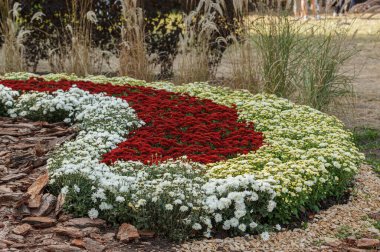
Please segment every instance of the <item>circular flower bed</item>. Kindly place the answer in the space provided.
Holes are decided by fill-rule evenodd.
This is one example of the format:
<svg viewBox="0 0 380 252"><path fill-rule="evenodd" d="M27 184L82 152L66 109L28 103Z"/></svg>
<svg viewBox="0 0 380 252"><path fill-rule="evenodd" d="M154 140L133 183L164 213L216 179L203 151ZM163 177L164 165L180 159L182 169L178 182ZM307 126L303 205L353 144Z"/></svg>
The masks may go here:
<svg viewBox="0 0 380 252"><path fill-rule="evenodd" d="M351 141L351 134L343 129L343 124L334 117L324 114L309 107L296 105L287 100L264 94L253 95L246 91L211 86L204 83L196 83L178 86L163 82L149 83L128 78L109 78L98 76L82 79L68 75L48 75L41 77L23 73L6 75L0 82L0 113L26 117L36 120L63 121L77 124L80 130L76 139L63 145L54 152L48 162L52 190L66 194L65 209L79 216L88 215L92 218L101 217L113 222L130 222L139 228L153 230L170 238L180 240L192 235L203 234L207 236L222 232L232 235L240 235L248 233L262 233L265 239L268 231L277 223L285 223L307 209L318 210L319 202L328 197L341 195L350 183L363 157Z"/></svg>

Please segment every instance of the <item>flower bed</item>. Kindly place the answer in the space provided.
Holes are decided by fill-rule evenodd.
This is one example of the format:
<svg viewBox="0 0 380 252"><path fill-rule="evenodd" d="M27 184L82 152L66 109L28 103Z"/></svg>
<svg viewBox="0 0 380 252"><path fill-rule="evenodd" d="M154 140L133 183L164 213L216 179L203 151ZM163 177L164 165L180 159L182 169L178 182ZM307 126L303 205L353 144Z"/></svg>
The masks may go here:
<svg viewBox="0 0 380 252"><path fill-rule="evenodd" d="M8 112L36 120L40 114L49 121L54 120L58 121L65 120L70 122L72 118L66 116L60 107L50 113L44 112L56 107L59 100L65 106L70 117L74 116L78 109L73 104L69 97L80 97L86 94L77 92L81 89L95 93L102 93L120 98L114 101L126 101L136 110L137 116L146 123L145 127L132 133L130 138L115 149L105 155L103 162L110 164L118 160L133 161L140 161L144 163L161 162L169 159L178 158L186 155L190 161L205 163L214 163L229 158L236 157L237 153L244 154L256 150L262 146L263 139L262 134L254 131L253 123L248 123L237 122L238 116L235 109L220 105L208 100L166 91L143 87L135 87L128 85L117 87L110 85L96 85L91 82L53 81L46 82L36 79L31 79L27 81L8 81L3 83L15 90L46 92L54 92L58 90L68 90L74 85L78 87L75 94L72 89L66 94L62 92L54 93L55 98L36 93L22 98L27 101L20 100L15 109ZM104 103L104 101L90 101L86 98L82 98L86 103ZM35 108L29 103L35 103L34 99L39 99L39 107ZM112 117L116 116L116 112L104 119L112 122ZM63 117L58 116L57 113L61 113Z"/></svg>
<svg viewBox="0 0 380 252"><path fill-rule="evenodd" d="M63 120L68 123L77 123L81 131L75 141L66 143L53 154L48 163L53 188L66 194L66 209L78 215L88 215L93 218L99 216L113 222L131 222L139 228L150 229L174 239L182 239L202 232L206 237L222 231L234 235L264 232L276 223L285 223L307 208L317 209L320 201L330 196L342 194L350 183L363 157L351 141L351 135L337 119L305 106L300 106L274 96L260 94L255 96L245 91L210 86L203 83L175 86L169 83L148 83L128 78L108 78L99 76L82 79L68 75L46 75L40 79L28 80L31 74L9 74L0 81L0 111L7 112L12 116L24 116L34 119ZM261 134L253 130L253 122L256 130L264 133L264 146ZM20 97L13 90L25 92Z"/></svg>

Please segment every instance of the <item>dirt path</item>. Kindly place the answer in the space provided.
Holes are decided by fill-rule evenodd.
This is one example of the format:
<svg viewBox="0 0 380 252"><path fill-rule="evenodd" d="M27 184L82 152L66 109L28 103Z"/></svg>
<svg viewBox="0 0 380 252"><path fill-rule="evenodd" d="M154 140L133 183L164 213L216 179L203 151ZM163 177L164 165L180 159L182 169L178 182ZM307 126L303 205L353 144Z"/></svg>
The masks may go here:
<svg viewBox="0 0 380 252"><path fill-rule="evenodd" d="M358 44L358 49L361 51L350 61L355 64L355 66L357 73L354 82L354 90L357 96L353 116L352 118L342 118L347 123L349 127L366 126L380 129L380 37L377 37L378 41L374 41L375 38L359 39Z"/></svg>

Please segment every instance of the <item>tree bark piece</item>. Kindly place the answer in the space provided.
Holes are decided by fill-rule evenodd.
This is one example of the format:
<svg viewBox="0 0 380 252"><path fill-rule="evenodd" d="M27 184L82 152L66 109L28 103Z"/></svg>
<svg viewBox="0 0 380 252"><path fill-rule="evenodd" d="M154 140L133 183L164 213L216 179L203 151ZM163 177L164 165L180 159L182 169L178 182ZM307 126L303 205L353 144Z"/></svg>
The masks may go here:
<svg viewBox="0 0 380 252"><path fill-rule="evenodd" d="M44 173L43 175L39 176L35 182L30 186L27 192L29 194L32 196L34 196L40 194L47 184L49 180L49 178L48 173Z"/></svg>
<svg viewBox="0 0 380 252"><path fill-rule="evenodd" d="M72 227L58 227L54 229L54 231L56 234L66 236L72 238L82 238L84 237L84 233L78 228Z"/></svg>
<svg viewBox="0 0 380 252"><path fill-rule="evenodd" d="M55 208L56 207L57 197L51 194L44 194L42 197L42 202L40 206L36 212L33 212L33 215L38 216L46 216L50 214Z"/></svg>
<svg viewBox="0 0 380 252"><path fill-rule="evenodd" d="M106 223L104 220L99 219L81 218L73 218L75 219L71 219L63 224L66 226L72 226L80 228L94 227L98 227L99 228L105 227Z"/></svg>
<svg viewBox="0 0 380 252"><path fill-rule="evenodd" d="M5 183L11 181L17 180L26 176L28 174L23 173L19 173L17 174L11 174L4 177L0 179L0 183Z"/></svg>
<svg viewBox="0 0 380 252"><path fill-rule="evenodd" d="M22 220L22 222L27 223L33 226L33 227L40 228L45 228L55 226L57 221L54 219L47 217L27 217Z"/></svg>
<svg viewBox="0 0 380 252"><path fill-rule="evenodd" d="M12 232L18 235L22 235L23 236L27 234L31 229L32 231L32 226L26 223L21 225L20 225L13 229Z"/></svg>
<svg viewBox="0 0 380 252"><path fill-rule="evenodd" d="M127 223L123 223L119 228L119 230L117 234L117 239L121 242L127 243L128 242L139 239L140 237L140 236L137 229L132 225Z"/></svg>

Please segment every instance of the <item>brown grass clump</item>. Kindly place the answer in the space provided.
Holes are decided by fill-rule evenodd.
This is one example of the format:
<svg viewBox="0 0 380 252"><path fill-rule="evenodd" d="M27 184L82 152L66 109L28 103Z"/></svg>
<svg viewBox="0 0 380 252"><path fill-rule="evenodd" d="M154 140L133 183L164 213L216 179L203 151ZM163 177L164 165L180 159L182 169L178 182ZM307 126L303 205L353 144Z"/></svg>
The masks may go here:
<svg viewBox="0 0 380 252"><path fill-rule="evenodd" d="M227 24L222 22L236 22L244 16L248 7L249 0L241 0L233 1L232 7L235 18L232 20L222 19L228 15L227 12L231 11L224 0L202 0L197 2L189 0L187 3L190 5L195 6L194 10L184 17L184 30L183 34L180 38L178 49L179 53L178 58L177 72L175 78L175 83L185 83L199 81L206 81L214 79L219 66L221 57L224 51L216 48L227 47L229 41L235 39L231 36L223 37L220 29L226 29ZM229 24L231 29L235 24ZM229 31L233 33L235 31Z"/></svg>
<svg viewBox="0 0 380 252"><path fill-rule="evenodd" d="M20 10L20 4L16 2L14 3L10 0L0 0L0 35L2 36L3 44L0 53L0 72L4 73L9 72L20 72L26 70L26 66L23 58L24 52L23 42L25 35L30 32L25 30L17 24L17 20Z"/></svg>
<svg viewBox="0 0 380 252"><path fill-rule="evenodd" d="M253 93L257 93L260 91L257 66L257 53L251 40L247 39L241 42L237 42L231 45L226 55L227 61L227 65L229 69L230 75L230 80L227 85L234 88L250 90Z"/></svg>
<svg viewBox="0 0 380 252"><path fill-rule="evenodd" d="M154 75L151 62L148 58L145 40L144 17L142 9L138 7L137 0L121 0L122 8L122 19L121 36L122 40L119 58L119 74L149 81L154 79Z"/></svg>
<svg viewBox="0 0 380 252"><path fill-rule="evenodd" d="M95 13L91 10L92 6L92 0L67 0L66 4L69 6L68 23L66 27L65 26L66 33L62 35L64 39L60 41L58 48L50 48L48 61L51 68L52 72L60 72L73 73L79 76L86 76L90 74L94 74L101 73L105 55L92 45L92 27L97 21Z"/></svg>

